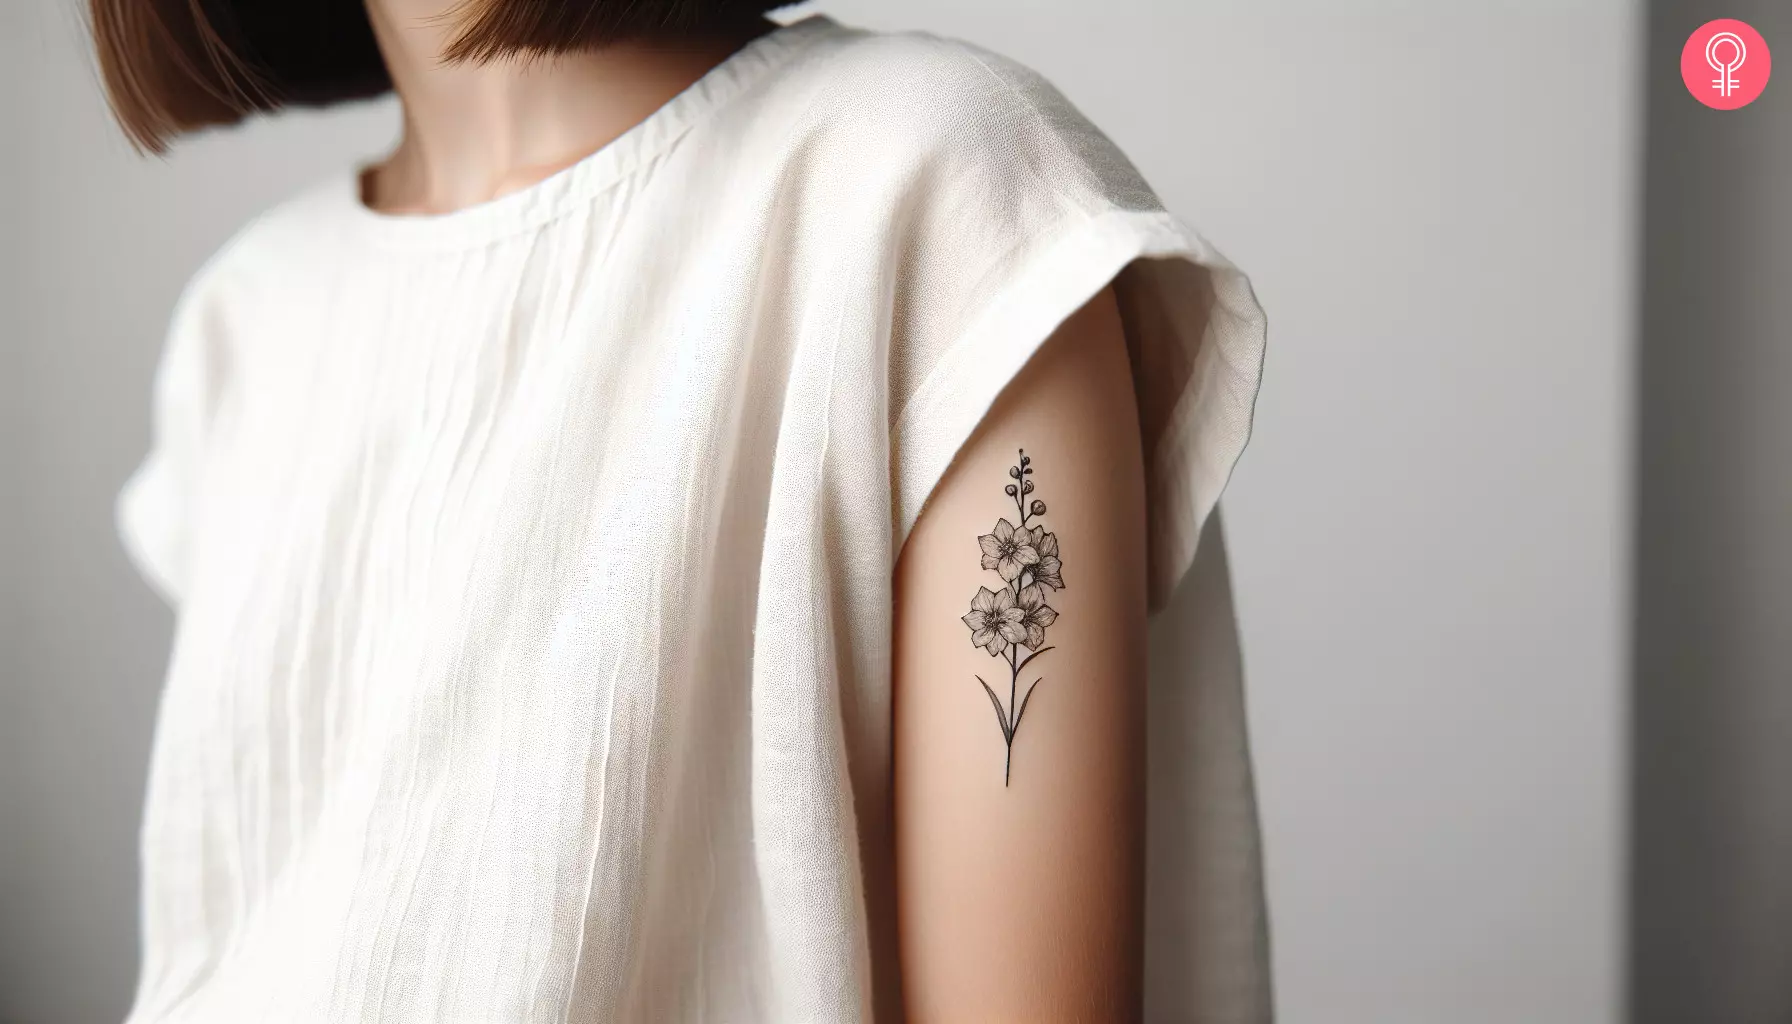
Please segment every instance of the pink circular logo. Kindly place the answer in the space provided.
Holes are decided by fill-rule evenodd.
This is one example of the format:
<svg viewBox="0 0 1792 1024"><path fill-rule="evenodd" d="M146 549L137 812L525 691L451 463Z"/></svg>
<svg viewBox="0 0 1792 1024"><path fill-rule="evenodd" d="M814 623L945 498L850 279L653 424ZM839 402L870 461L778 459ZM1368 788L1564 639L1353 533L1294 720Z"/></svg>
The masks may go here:
<svg viewBox="0 0 1792 1024"><path fill-rule="evenodd" d="M1702 103L1715 109L1730 110L1745 106L1761 95L1771 75L1771 54L1763 37L1747 23L1732 19L1718 19L1706 23L1693 32L1683 48L1680 70L1686 87Z"/></svg>

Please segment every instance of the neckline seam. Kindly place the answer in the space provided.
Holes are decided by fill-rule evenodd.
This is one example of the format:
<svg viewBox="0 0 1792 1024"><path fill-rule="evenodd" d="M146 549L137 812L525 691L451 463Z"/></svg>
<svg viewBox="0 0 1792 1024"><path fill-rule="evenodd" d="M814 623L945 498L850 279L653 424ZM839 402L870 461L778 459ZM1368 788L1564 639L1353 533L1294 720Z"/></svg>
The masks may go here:
<svg viewBox="0 0 1792 1024"><path fill-rule="evenodd" d="M354 163L338 180L352 214L352 227L361 239L382 247L450 251L476 248L542 229L576 212L583 205L622 184L672 148L701 123L729 105L770 72L794 60L808 44L843 25L819 11L748 41L615 139L547 178L483 203L436 215L385 215L364 204L359 188L367 163Z"/></svg>

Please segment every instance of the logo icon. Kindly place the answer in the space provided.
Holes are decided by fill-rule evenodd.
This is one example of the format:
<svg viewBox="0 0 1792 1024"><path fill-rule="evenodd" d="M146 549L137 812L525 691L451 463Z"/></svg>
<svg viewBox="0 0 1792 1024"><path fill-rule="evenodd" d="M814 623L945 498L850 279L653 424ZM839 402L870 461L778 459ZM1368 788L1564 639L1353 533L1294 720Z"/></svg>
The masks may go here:
<svg viewBox="0 0 1792 1024"><path fill-rule="evenodd" d="M1732 19L1718 19L1702 25L1689 37L1682 51L1681 70L1684 83L1693 96L1709 108L1731 110L1746 106L1761 95L1771 74L1771 54L1763 37L1748 23Z"/></svg>

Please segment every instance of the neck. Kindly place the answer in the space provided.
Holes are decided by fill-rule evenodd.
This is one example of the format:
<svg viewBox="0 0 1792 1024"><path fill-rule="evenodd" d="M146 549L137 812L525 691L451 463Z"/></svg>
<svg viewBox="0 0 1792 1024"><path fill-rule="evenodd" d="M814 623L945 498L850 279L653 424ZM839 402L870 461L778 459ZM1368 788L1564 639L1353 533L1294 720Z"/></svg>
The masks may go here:
<svg viewBox="0 0 1792 1024"><path fill-rule="evenodd" d="M676 40L630 40L595 49L541 58L506 58L482 64L446 63L440 58L455 34L450 15L458 0L367 0L370 19L403 109L403 136L392 156L370 172L364 186L366 202L390 213L443 213L487 201L548 177L608 144L698 79L749 40L777 26L763 18Z"/></svg>

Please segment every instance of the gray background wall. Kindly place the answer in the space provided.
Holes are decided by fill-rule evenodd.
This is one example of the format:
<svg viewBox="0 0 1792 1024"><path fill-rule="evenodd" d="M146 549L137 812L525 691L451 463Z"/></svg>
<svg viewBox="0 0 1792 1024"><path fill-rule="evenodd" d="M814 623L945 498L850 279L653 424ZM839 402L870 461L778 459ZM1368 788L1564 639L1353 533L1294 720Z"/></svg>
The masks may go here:
<svg viewBox="0 0 1792 1024"><path fill-rule="evenodd" d="M976 40L1039 67L1127 149L1167 200L1252 274L1271 313L1273 338L1257 436L1227 500L1263 798L1282 1019L1295 1024L1599 1024L1618 1015L1632 313L1640 146L1640 11L1624 0L1488 3L1110 0L1096 8L1070 0L836 0L828 10L862 24L923 26ZM133 849L150 728L172 623L127 567L111 532L111 497L145 447L149 377L171 301L191 270L246 216L306 181L391 141L390 106L294 117L188 143L167 163L136 159L108 125L76 22L62 0L0 0L0 252L9 460L1 549L8 601L0 674L0 1019L47 1024L117 1020L135 970Z"/></svg>

